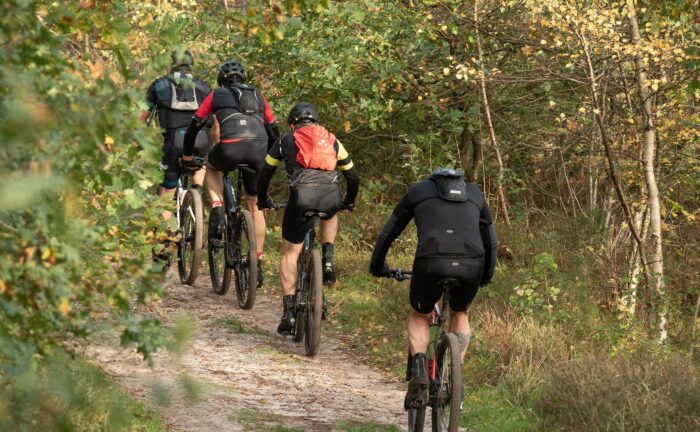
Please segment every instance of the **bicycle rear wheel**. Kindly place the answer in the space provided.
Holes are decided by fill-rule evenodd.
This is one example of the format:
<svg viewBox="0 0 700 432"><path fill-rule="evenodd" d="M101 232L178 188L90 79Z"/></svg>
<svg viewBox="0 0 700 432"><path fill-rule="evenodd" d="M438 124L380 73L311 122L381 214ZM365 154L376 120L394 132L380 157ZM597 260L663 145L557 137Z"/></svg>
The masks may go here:
<svg viewBox="0 0 700 432"><path fill-rule="evenodd" d="M231 280L231 275L232 269L226 264L229 260L229 254L227 244L229 236L229 231L228 222L229 216L226 215L227 223L221 239L209 239L208 244L208 258L210 275L213 291L220 295L224 295L228 292Z"/></svg>
<svg viewBox="0 0 700 432"><path fill-rule="evenodd" d="M203 236L203 214L201 196L197 190L191 189L185 193L180 210L180 233L181 237L178 243L178 270L180 282L189 285L194 285L198 275L201 259Z"/></svg>
<svg viewBox="0 0 700 432"><path fill-rule="evenodd" d="M251 309L255 302L257 286L257 271L258 273L256 239L252 216L248 210L243 210L238 218L236 230L236 245L235 249L238 256L236 261L235 270L235 281L237 298L239 307L243 309Z"/></svg>
<svg viewBox="0 0 700 432"><path fill-rule="evenodd" d="M318 250L312 250L310 258L307 265L308 278L309 282L308 287L308 293L304 316L305 322L304 326L306 355L312 357L317 355L320 341L322 314L323 305L322 264L320 253Z"/></svg>
<svg viewBox="0 0 700 432"><path fill-rule="evenodd" d="M458 432L460 413L461 415L462 388L460 345L456 335L450 333L442 334L438 344L437 355L437 366L436 377L438 386L434 399L432 414L432 432Z"/></svg>

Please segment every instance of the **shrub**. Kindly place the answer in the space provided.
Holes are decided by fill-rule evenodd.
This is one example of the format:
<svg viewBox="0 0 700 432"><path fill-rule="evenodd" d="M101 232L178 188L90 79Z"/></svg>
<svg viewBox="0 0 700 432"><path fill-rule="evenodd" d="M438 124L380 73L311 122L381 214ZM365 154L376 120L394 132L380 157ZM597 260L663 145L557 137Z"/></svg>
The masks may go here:
<svg viewBox="0 0 700 432"><path fill-rule="evenodd" d="M610 357L601 352L588 354L570 362L564 367L552 371L536 404L536 409L543 417L547 431L558 427L564 430L609 431L687 431L700 429L700 381L697 368L687 359L676 356L664 356L642 349Z"/></svg>

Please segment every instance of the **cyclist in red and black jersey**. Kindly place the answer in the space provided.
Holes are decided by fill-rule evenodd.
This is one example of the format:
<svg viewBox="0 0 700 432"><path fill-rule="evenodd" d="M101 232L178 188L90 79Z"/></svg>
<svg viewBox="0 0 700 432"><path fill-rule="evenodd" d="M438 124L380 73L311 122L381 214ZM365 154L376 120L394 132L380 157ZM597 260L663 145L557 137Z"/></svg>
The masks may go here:
<svg viewBox="0 0 700 432"><path fill-rule="evenodd" d="M219 141L208 153L206 182L211 194L212 216L210 220L209 235L211 239L220 236L224 221L223 210L223 179L222 172L232 171L238 164L246 164L258 174L262 171L267 150L279 136L279 132L274 115L266 99L254 85L246 83L246 74L240 62L227 60L220 68L217 80L219 87L209 94L195 114L185 136L183 162L187 163L192 160L192 154L196 135L210 117L214 116L219 130ZM253 217L256 234L258 261L258 286L262 286L262 276L261 263L266 227L264 215L257 207L257 175L243 171L244 188L247 196L247 206Z"/></svg>
<svg viewBox="0 0 700 432"><path fill-rule="evenodd" d="M304 215L307 210L322 210L325 216L321 217L320 230L320 237L323 244L323 264L328 264L332 258L332 248L338 229L338 223L336 214L338 210L352 210L359 188L360 179L348 152L335 136L318 123L318 114L312 103L300 102L293 107L287 119L293 131L274 143L267 155L264 168L258 179L258 205L260 209L272 208L272 203L267 194L270 181L277 167L284 161L287 174L290 181L290 198L284 214L282 226L283 254L280 264L280 278L283 294L283 306L284 310L278 330L280 334L289 333L294 324L293 304L297 274L297 259L301 252L306 232L313 227L314 219ZM337 167L347 180L347 188L345 197L341 202L340 193L334 172ZM304 173L315 177L307 187L302 187ZM326 184L323 178L330 178L331 182ZM309 149L310 153L304 153L303 149Z"/></svg>

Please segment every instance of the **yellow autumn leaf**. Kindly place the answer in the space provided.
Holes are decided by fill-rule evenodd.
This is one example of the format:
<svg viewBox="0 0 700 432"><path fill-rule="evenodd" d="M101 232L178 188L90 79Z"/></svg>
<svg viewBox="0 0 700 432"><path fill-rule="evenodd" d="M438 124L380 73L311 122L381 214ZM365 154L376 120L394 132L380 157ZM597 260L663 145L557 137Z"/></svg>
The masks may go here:
<svg viewBox="0 0 700 432"><path fill-rule="evenodd" d="M345 133L349 133L350 131L352 126L350 121L349 120L345 120L343 124Z"/></svg>
<svg viewBox="0 0 700 432"><path fill-rule="evenodd" d="M71 306L67 298L66 297L62 297L59 302L58 309L61 315L65 317L66 316L71 312Z"/></svg>

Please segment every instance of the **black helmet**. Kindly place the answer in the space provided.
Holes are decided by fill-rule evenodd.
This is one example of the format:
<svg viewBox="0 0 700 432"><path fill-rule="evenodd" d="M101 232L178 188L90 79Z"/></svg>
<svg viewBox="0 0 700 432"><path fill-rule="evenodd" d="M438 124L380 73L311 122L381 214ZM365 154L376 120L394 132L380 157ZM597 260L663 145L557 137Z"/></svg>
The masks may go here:
<svg viewBox="0 0 700 432"><path fill-rule="evenodd" d="M231 78L237 77L244 82L246 81L246 74L242 65L240 62L233 60L229 60L220 66L217 78L217 82L219 86L226 84Z"/></svg>
<svg viewBox="0 0 700 432"><path fill-rule="evenodd" d="M455 178L464 177L464 172L460 169L456 169L443 167L436 169L432 174L431 172L431 177L442 177Z"/></svg>
<svg viewBox="0 0 700 432"><path fill-rule="evenodd" d="M180 51L176 49L171 52L172 66L180 66L191 67L194 62L193 56L189 50Z"/></svg>
<svg viewBox="0 0 700 432"><path fill-rule="evenodd" d="M314 105L310 103L306 102L300 102L293 106L289 113L288 118L288 125L297 124L304 120L309 120L315 123L319 122L318 121L318 113Z"/></svg>

